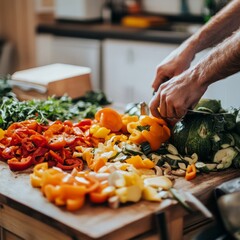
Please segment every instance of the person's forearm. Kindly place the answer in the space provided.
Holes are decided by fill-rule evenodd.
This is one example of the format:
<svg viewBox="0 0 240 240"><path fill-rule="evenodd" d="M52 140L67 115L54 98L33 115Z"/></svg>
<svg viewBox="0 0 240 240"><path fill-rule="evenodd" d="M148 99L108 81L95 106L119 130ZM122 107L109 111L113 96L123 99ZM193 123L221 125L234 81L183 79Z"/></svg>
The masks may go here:
<svg viewBox="0 0 240 240"><path fill-rule="evenodd" d="M197 80L202 84L207 86L217 81L227 77L239 71L240 71L240 29L222 43L217 46L209 53L207 57L201 60L197 65L192 68L191 72L198 75Z"/></svg>
<svg viewBox="0 0 240 240"><path fill-rule="evenodd" d="M202 28L186 41L196 47L195 48L195 53L197 53L207 48L212 47L220 42L224 39L231 35L234 31L238 29L240 25L240 1L238 0L234 0L231 2L224 8L211 18L209 22L205 24Z"/></svg>

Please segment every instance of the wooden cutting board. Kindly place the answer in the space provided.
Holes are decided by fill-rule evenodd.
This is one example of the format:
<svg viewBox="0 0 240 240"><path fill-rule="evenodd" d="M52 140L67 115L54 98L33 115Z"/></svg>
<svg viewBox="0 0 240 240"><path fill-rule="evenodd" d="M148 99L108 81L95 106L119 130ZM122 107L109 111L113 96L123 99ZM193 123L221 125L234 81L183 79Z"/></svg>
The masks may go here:
<svg viewBox="0 0 240 240"><path fill-rule="evenodd" d="M154 228L154 213L167 207L170 211L173 205L171 201L167 200L160 203L153 203L144 201L134 204L128 204L117 209L111 209L106 206L94 206L87 203L83 208L76 212L69 212L50 203L43 197L39 189L32 188L29 178L29 173L15 173L10 171L6 163L0 162L0 202L11 207L64 232L70 236L75 236L81 239L118 239L117 237L121 236L121 239L128 239L148 231ZM189 183L182 178L176 180L175 187L190 191L201 200L205 202L208 200L213 188L223 182L240 176L240 171L235 169L230 169L225 171L208 174L204 174L199 176Z"/></svg>

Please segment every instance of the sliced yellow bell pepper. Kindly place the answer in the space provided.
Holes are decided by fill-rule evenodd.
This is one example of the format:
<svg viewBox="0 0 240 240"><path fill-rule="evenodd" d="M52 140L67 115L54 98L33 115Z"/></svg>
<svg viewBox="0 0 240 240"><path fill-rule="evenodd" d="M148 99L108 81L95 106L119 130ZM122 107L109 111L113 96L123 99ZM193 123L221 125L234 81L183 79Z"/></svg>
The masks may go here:
<svg viewBox="0 0 240 240"><path fill-rule="evenodd" d="M129 140L134 143L137 144L141 144L143 142L147 141L145 137L143 136L142 132L137 130L138 129L134 129L129 137Z"/></svg>
<svg viewBox="0 0 240 240"><path fill-rule="evenodd" d="M150 169L154 167L155 165L156 164L149 159L147 157L146 159L142 159L138 154L137 156L133 156L125 161L130 164L131 164L136 168L145 168Z"/></svg>
<svg viewBox="0 0 240 240"><path fill-rule="evenodd" d="M152 150L154 151L158 149L161 145L161 144L169 139L170 135L170 131L166 124L166 122L162 119L157 119L157 118L146 115L141 115L138 122L132 122L127 125L127 128L130 134L129 139L131 141L136 144L140 144L147 141L150 145Z"/></svg>

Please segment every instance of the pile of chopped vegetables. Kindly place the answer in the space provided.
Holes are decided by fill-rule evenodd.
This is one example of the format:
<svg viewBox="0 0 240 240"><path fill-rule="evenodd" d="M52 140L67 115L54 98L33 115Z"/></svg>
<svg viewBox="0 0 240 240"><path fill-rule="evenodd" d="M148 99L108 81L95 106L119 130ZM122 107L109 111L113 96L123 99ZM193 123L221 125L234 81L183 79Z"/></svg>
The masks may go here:
<svg viewBox="0 0 240 240"><path fill-rule="evenodd" d="M221 117L222 125L214 122L216 118L211 118L209 125L206 125L205 115L189 116L178 123L171 130L166 121L144 114L139 115L126 113L122 114L111 108L99 108L95 112L93 118L84 118L78 121L60 120L48 121L44 124L37 119L14 122L5 130L0 130L0 159L8 164L12 171L20 171L33 168L33 172L30 177L32 186L40 188L47 199L58 206L64 206L71 211L81 208L88 198L93 204L108 203L113 209L126 202L137 202L141 199L160 202L165 198L173 198L172 189L175 178L184 177L187 181L195 178L199 172L207 172L220 170L232 166L239 167L239 146L237 140L230 142L225 142L219 137L228 130L218 126L229 126L232 135L240 133L236 130L238 124L237 115L235 110L231 124L226 119ZM206 140L212 143L211 150L215 154L212 162L209 154L202 155L198 150L207 148L200 146ZM208 126L214 127L215 131L210 134L208 130ZM200 110L206 111L207 107L200 106ZM203 156L209 157L203 163ZM207 117L214 116L210 112ZM231 154L230 165L228 158ZM231 155L232 148L235 154ZM224 151L223 155L218 151ZM192 117L192 121L188 120Z"/></svg>

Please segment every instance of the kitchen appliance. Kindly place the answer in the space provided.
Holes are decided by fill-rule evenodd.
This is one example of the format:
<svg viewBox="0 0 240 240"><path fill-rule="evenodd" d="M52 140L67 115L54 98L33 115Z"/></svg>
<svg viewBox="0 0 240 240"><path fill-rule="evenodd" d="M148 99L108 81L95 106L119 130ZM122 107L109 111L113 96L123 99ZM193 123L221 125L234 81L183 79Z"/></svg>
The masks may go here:
<svg viewBox="0 0 240 240"><path fill-rule="evenodd" d="M100 20L102 17L102 9L104 1L105 0L72 0L68 1L64 0L55 0L55 8L54 12L55 14L55 18L59 20L72 20L85 21L89 21Z"/></svg>

